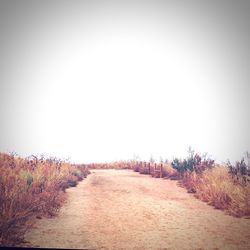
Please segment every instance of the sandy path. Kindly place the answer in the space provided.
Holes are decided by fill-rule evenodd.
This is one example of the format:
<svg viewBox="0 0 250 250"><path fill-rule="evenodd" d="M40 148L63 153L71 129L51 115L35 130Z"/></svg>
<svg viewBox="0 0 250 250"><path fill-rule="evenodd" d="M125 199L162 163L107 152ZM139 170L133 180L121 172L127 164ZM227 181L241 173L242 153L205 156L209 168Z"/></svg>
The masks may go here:
<svg viewBox="0 0 250 250"><path fill-rule="evenodd" d="M178 186L176 181L157 179L127 170L92 170L92 174L75 188L67 189L68 197L67 203L61 209L58 216L50 219L45 218L37 221L33 229L26 234L26 240L30 241L32 247L39 247L97 249L250 249L250 219L236 218L226 215L221 210L216 210L195 198L184 189Z"/></svg>

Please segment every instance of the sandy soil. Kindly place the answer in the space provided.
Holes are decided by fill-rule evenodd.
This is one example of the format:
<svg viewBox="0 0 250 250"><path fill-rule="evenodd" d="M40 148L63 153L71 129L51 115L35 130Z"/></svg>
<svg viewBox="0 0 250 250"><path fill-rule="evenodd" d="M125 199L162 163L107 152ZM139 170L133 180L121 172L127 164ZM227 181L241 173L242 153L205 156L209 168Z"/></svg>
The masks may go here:
<svg viewBox="0 0 250 250"><path fill-rule="evenodd" d="M68 196L67 201L56 217L50 218L37 219L33 229L26 233L26 240L31 243L27 246L50 248L111 249L250 249L250 220L243 218L234 218L194 198L192 194L188 194L185 189L179 187L176 181L157 179L127 170L91 170L92 174L76 187L67 190Z"/></svg>

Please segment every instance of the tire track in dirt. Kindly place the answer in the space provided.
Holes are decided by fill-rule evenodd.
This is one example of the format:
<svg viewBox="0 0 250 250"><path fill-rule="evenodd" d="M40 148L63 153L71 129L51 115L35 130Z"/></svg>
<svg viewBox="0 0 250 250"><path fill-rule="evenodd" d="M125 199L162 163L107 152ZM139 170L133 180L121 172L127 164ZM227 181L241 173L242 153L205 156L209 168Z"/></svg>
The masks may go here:
<svg viewBox="0 0 250 250"><path fill-rule="evenodd" d="M68 199L56 217L37 220L33 228L26 233L25 239L31 243L27 246L50 248L108 249L250 249L250 220L243 218L236 218L227 215L222 211L216 209L194 198L192 194L188 194L185 189L179 187L176 181L157 179L136 173L130 170L91 170L92 174L76 187L67 190Z"/></svg>

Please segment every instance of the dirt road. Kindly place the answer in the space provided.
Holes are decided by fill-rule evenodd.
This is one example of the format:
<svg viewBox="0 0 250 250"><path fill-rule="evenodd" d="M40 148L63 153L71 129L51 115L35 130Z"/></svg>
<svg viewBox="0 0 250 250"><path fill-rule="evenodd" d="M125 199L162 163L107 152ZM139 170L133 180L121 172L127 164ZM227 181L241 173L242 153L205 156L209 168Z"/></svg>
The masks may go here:
<svg viewBox="0 0 250 250"><path fill-rule="evenodd" d="M26 238L33 247L56 248L105 249L250 249L250 220L243 218L239 219L227 215L223 212L215 209L196 199L184 189L178 186L176 181L157 179L127 170L91 170L92 174L76 187L67 190L68 196L67 202L61 209L58 216L50 219L44 218L37 221L33 229L26 234Z"/></svg>

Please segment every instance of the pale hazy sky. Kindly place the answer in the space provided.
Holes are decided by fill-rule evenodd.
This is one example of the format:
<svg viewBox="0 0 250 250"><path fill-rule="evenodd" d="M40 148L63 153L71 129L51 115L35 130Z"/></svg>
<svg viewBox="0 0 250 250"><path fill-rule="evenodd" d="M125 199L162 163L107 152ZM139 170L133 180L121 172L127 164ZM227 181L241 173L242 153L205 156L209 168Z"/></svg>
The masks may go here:
<svg viewBox="0 0 250 250"><path fill-rule="evenodd" d="M14 151L23 156L34 154L43 154L65 158L69 157L76 162L94 162L130 159L136 154L147 161L152 154L158 161L160 156L171 160L173 156L184 157L189 146L201 153L207 152L218 161L235 160L240 158L246 150L250 150L250 86L249 82L250 62L250 1L94 1L0 1L0 111L1 119L0 142L0 151Z"/></svg>

